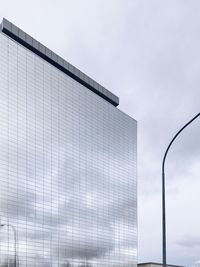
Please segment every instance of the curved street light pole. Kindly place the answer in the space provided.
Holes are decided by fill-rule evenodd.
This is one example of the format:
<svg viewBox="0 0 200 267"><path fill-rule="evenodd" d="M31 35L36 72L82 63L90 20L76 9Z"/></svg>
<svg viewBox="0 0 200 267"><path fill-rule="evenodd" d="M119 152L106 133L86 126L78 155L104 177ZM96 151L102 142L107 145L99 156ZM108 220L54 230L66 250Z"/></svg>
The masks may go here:
<svg viewBox="0 0 200 267"><path fill-rule="evenodd" d="M10 224L1 224L0 227L2 227L7 226L8 228L11 227L13 231L14 235L15 246L14 247L14 267L17 267L17 234L16 230L14 226Z"/></svg>
<svg viewBox="0 0 200 267"><path fill-rule="evenodd" d="M196 119L200 116L200 113L199 113L195 116L179 130L175 135L169 144L165 152L162 163L162 233L163 253L163 267L166 267L166 215L165 198L165 163L168 152L171 146L179 134L189 125Z"/></svg>

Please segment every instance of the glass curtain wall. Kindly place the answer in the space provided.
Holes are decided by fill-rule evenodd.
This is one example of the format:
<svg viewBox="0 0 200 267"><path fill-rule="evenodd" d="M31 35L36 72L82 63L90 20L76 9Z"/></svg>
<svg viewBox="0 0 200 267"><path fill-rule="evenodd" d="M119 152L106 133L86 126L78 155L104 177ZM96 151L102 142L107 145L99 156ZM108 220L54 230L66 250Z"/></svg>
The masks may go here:
<svg viewBox="0 0 200 267"><path fill-rule="evenodd" d="M1 32L0 37L0 224L0 266L40 267L93 266L136 266L137 256L137 209L136 158L136 121L131 118L56 68L5 35Z"/></svg>

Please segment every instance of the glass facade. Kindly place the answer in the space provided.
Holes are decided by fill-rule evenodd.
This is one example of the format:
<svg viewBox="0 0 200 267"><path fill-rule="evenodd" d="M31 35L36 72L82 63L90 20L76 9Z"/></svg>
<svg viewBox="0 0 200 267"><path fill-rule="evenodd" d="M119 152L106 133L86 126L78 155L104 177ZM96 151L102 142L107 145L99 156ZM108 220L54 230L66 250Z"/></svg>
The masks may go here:
<svg viewBox="0 0 200 267"><path fill-rule="evenodd" d="M41 58L4 34L0 32L0 224L0 266L38 267L97 266L136 266L137 260L137 199L136 158L137 128L136 121Z"/></svg>

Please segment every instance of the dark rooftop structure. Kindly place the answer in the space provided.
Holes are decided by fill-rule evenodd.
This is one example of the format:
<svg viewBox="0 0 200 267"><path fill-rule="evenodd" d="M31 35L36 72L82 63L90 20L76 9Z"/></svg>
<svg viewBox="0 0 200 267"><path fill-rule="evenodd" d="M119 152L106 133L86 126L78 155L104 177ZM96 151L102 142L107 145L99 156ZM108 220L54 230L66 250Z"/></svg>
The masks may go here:
<svg viewBox="0 0 200 267"><path fill-rule="evenodd" d="M0 26L0 30L7 35L36 54L56 67L89 89L115 106L119 106L119 98L108 90L92 79L75 67L58 55L39 42L6 19L4 17Z"/></svg>
<svg viewBox="0 0 200 267"><path fill-rule="evenodd" d="M152 262L146 262L142 263L138 263L137 265L140 267L155 266L162 266L162 263ZM168 267L185 267L181 265L167 264Z"/></svg>

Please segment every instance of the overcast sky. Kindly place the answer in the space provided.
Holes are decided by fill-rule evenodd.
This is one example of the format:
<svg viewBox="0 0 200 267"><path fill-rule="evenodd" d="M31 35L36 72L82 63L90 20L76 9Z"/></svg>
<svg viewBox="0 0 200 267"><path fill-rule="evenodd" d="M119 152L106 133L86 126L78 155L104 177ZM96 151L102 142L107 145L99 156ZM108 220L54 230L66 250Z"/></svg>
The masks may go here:
<svg viewBox="0 0 200 267"><path fill-rule="evenodd" d="M199 112L200 90L200 0L169 0L165 1L157 0L69 0L29 1L12 1L2 1L0 7L0 18L5 17L57 53L120 97L120 104L119 108L138 120L138 162L139 202L138 206L139 216L139 261L161 261L161 162L164 151L174 133L195 114ZM196 120L178 139L171 150L168 158L166 174L167 182L167 254L168 262L175 264L186 264L190 265L200 260L200 181L199 177L200 169L200 120Z"/></svg>

